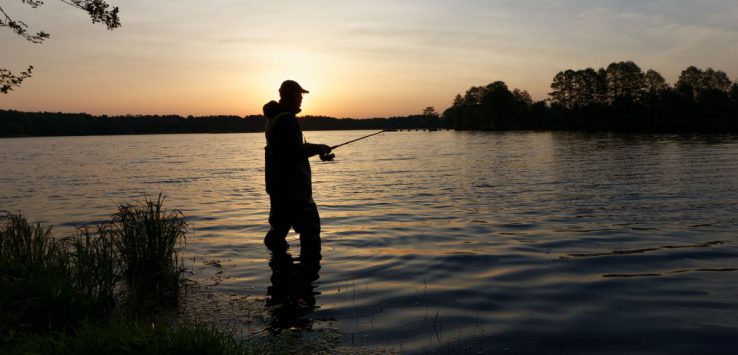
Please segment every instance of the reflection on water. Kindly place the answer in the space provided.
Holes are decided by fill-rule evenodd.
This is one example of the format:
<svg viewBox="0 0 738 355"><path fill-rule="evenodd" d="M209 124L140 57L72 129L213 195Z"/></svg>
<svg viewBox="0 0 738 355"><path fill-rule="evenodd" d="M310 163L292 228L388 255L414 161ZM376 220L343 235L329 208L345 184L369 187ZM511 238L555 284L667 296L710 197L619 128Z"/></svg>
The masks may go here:
<svg viewBox="0 0 738 355"><path fill-rule="evenodd" d="M270 333L277 334L286 329L292 330L297 329L309 331L312 327L312 321L306 316L316 308L316 295L320 295L312 283L319 278L320 263L320 256L309 261L301 261L297 264L286 249L273 250L269 264L272 271L270 280L272 285L267 288L267 295L266 304L272 315L272 319L269 329Z"/></svg>
<svg viewBox="0 0 738 355"><path fill-rule="evenodd" d="M313 161L314 194L322 217L323 252L319 278L309 283L299 275L302 263L283 256L272 259L263 245L269 206L263 183L263 134L32 138L0 140L0 209L21 210L32 220L54 224L57 232L70 232L74 225L100 222L108 218L117 202L165 191L168 206L180 208L194 227L183 255L190 259L219 260L218 267L198 264L192 277L229 298L269 297L258 305L271 313L263 332L293 329L307 337L320 329L337 329L345 346L390 347L408 352L573 353L736 353L738 333L738 217L738 137L728 136L621 135L560 133L393 132L337 149L335 162ZM337 144L371 132L306 132L307 140ZM299 245L296 234L287 237L291 246Z"/></svg>

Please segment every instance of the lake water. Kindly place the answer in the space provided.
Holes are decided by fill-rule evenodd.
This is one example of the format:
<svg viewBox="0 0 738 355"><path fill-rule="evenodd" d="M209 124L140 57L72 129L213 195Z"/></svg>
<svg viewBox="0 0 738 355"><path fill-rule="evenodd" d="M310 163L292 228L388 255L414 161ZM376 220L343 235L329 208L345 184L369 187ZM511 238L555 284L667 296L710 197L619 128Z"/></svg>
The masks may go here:
<svg viewBox="0 0 738 355"><path fill-rule="evenodd" d="M222 302L207 311L212 319L226 319L246 337L264 337L284 330L305 346L317 338L350 351L381 349L406 352L489 353L738 353L738 136L621 135L561 133L390 132L340 148L335 162L312 161L315 198L322 217L323 258L319 281L314 281L315 309L306 309L281 330L274 308L265 306L272 272L262 239L267 229L268 201L263 182L263 134L177 135L0 139L0 210L22 211L30 220L53 225L58 234L70 233L74 226L107 221L117 203L165 192L167 207L181 209L193 226L182 254L191 270L188 276L207 289L205 301ZM308 141L338 144L371 131L305 132ZM300 250L296 234L288 236L293 251Z"/></svg>

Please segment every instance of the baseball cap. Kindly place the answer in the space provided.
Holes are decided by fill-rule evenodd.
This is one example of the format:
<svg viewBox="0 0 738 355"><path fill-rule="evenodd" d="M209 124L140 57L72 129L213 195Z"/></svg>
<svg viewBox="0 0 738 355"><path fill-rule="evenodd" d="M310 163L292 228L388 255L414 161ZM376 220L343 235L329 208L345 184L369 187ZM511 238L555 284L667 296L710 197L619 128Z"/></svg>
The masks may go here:
<svg viewBox="0 0 738 355"><path fill-rule="evenodd" d="M285 80L281 85L279 89L280 96L281 95L283 95L287 93L309 93L309 91L301 87L296 81L292 80Z"/></svg>

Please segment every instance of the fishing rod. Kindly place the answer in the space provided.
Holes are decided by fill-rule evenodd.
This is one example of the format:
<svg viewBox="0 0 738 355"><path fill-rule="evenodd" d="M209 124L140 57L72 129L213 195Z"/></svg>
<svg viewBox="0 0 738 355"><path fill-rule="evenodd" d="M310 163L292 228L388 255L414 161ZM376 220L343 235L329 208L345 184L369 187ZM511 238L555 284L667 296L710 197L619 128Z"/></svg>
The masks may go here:
<svg viewBox="0 0 738 355"><path fill-rule="evenodd" d="M332 151L333 150L342 146L361 140L389 131L390 130L383 130L378 132L377 132L358 138L330 147ZM331 161L335 158L335 154L331 153L326 153L328 154L320 154L320 159L323 161Z"/></svg>
<svg viewBox="0 0 738 355"><path fill-rule="evenodd" d="M372 134L367 135L356 139L345 142L331 147L331 150L333 150L337 148L354 142L368 138L372 136L380 134L389 131L387 130L381 130L383 131L376 132Z"/></svg>

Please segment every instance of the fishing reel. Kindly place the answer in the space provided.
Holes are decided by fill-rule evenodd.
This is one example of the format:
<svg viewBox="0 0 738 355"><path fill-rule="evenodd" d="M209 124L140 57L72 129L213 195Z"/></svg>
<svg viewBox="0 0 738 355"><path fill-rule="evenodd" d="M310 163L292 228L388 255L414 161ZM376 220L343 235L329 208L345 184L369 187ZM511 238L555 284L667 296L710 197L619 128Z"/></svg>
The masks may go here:
<svg viewBox="0 0 738 355"><path fill-rule="evenodd" d="M335 154L331 153L323 153L319 154L319 156L322 161L333 161L335 157Z"/></svg>

